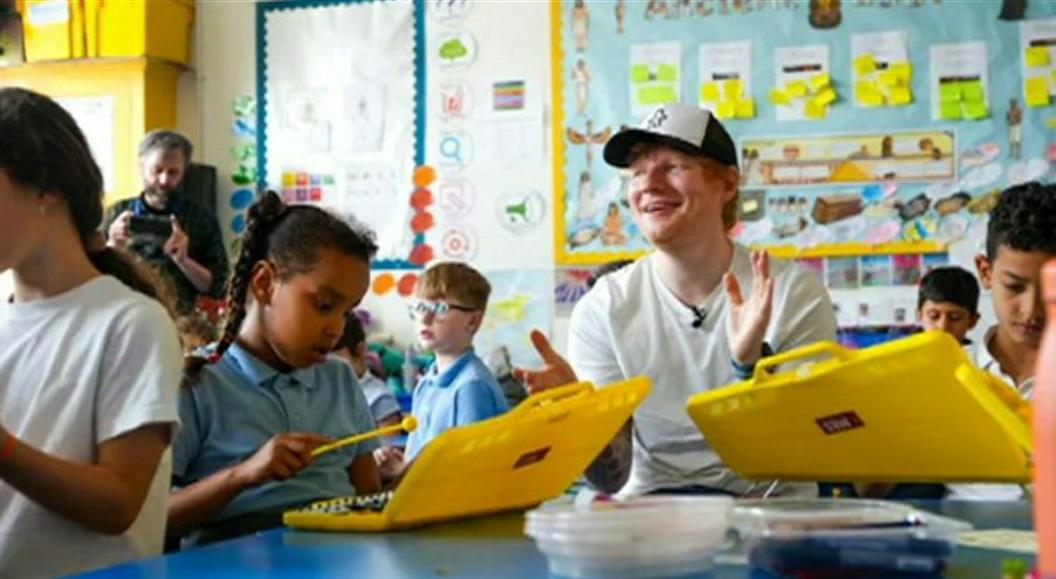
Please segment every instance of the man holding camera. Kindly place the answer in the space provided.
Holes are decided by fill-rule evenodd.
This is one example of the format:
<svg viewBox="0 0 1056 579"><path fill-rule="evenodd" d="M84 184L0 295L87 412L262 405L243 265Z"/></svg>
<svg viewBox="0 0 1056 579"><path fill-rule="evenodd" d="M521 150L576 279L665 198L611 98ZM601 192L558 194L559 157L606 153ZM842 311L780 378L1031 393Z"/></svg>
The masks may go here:
<svg viewBox="0 0 1056 579"><path fill-rule="evenodd" d="M193 311L199 295L220 297L227 277L228 262L217 220L210 213L182 192L182 187L192 153L192 145L184 135L171 131L155 130L146 135L140 145L139 156L145 189L139 196L118 202L108 209L105 223L109 245L130 249L155 267L172 285L178 300L177 309L181 314Z"/></svg>

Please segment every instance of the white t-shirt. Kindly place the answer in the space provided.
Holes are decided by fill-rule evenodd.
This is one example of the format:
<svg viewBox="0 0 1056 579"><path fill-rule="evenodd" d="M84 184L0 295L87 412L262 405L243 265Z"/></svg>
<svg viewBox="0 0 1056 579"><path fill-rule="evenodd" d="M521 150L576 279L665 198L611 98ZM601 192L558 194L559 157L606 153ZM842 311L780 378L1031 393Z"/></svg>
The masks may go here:
<svg viewBox="0 0 1056 579"><path fill-rule="evenodd" d="M1013 484L953 484L947 485L948 493L947 498L958 500L969 500L1012 501L1025 499L1022 486ZM989 345L994 337L997 327L993 326L987 330L982 340L975 344L971 354L976 365L1001 379L1011 387L1015 388L1026 398L1030 399L1035 379L1030 378L1017 385L1013 377L1005 373L999 362L994 358L990 350Z"/></svg>
<svg viewBox="0 0 1056 579"><path fill-rule="evenodd" d="M59 296L22 304L0 304L0 424L26 444L54 456L85 463L95 462L97 445L150 423L178 423L176 399L182 360L178 334L163 306L132 290L111 276L100 276ZM122 535L104 535L52 513L0 480L0 576L22 577L64 575L162 553L172 458L166 449L141 510L133 525Z"/></svg>
<svg viewBox="0 0 1056 579"><path fill-rule="evenodd" d="M634 451L631 478L621 494L639 494L662 488L703 485L738 493L747 492L752 485L729 470L707 443L686 412L686 402L692 395L736 382L726 333L727 297L721 283L698 308L707 313L699 328L693 328L696 315L665 286L657 273L654 254L600 279L592 290L577 303L570 322L569 359L580 378L604 385L638 375L650 376L654 390L634 414ZM822 340L835 340L836 322L829 296L815 276L789 262L773 259L770 265L775 287L771 321L764 338L775 353ZM732 269L746 295L753 283L749 249L735 244ZM815 486L805 490L816 494Z"/></svg>

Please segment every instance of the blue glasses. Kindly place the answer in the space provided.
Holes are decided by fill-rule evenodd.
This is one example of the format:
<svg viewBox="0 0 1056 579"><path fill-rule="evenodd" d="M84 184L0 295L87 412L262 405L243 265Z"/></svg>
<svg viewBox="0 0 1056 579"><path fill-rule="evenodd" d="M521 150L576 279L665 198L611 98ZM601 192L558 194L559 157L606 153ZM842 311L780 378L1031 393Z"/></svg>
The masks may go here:
<svg viewBox="0 0 1056 579"><path fill-rule="evenodd" d="M441 301L433 301L415 300L408 304L409 313L412 320L417 320L424 319L427 315L432 314L437 317L442 317L451 310L470 312L476 311L477 309Z"/></svg>

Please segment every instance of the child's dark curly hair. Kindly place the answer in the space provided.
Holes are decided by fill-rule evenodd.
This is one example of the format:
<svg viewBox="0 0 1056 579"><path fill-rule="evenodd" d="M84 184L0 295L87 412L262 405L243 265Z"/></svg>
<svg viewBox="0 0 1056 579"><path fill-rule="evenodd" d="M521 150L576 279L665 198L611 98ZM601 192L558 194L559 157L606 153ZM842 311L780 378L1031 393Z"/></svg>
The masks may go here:
<svg viewBox="0 0 1056 579"><path fill-rule="evenodd" d="M1049 184L1043 185L1037 182L1031 182L1009 188L1002 192L997 205L990 213L986 244L987 257L991 260L995 258L999 247L1003 245L1018 251L1030 252L1037 251L1056 255L1056 185Z"/></svg>

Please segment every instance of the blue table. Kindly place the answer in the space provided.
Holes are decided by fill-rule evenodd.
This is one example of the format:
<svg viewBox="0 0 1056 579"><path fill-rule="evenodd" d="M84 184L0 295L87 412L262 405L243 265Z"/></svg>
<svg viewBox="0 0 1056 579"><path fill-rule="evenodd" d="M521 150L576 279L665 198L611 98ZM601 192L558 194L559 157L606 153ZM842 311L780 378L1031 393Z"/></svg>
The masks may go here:
<svg viewBox="0 0 1056 579"><path fill-rule="evenodd" d="M400 533L360 534L310 533L279 529L214 545L110 568L87 575L91 577L125 578L156 577L267 577L354 576L383 578L420 577L540 578L548 576L546 559L523 533L523 513L514 513L429 527ZM975 503L945 501L914 503L925 509L972 522L978 528L1032 528L1030 505L1023 503ZM1000 578L1003 560L1012 557L1032 559L1018 554L962 547L957 550L947 577ZM744 566L718 565L709 576L720 579L759 577Z"/></svg>

